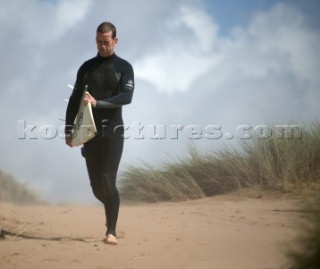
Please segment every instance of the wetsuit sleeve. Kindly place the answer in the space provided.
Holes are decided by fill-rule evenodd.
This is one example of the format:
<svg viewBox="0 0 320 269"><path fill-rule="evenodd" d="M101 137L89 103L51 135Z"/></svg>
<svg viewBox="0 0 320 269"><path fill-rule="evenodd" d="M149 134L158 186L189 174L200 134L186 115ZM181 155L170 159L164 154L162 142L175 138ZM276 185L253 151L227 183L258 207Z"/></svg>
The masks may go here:
<svg viewBox="0 0 320 269"><path fill-rule="evenodd" d="M71 96L70 96L66 112L65 131L66 134L71 134L74 127L74 121L78 112L79 107L81 100L81 99L83 92L84 85L82 85L83 83L84 68L81 66L78 71L76 80Z"/></svg>
<svg viewBox="0 0 320 269"><path fill-rule="evenodd" d="M132 99L134 88L134 74L132 66L128 63L126 62L123 69L119 83L120 83L119 88L118 94L103 100L97 100L96 108L113 108L120 107L127 104L130 104Z"/></svg>

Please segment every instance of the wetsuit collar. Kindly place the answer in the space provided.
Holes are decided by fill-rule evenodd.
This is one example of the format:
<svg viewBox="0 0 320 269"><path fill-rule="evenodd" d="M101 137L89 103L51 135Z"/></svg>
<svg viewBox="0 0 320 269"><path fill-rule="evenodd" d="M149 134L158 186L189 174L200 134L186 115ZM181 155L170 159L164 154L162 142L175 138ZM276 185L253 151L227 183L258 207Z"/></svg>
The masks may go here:
<svg viewBox="0 0 320 269"><path fill-rule="evenodd" d="M97 58L100 60L106 60L111 59L115 57L115 53L112 54L112 55L105 57L100 56L98 52L97 54Z"/></svg>

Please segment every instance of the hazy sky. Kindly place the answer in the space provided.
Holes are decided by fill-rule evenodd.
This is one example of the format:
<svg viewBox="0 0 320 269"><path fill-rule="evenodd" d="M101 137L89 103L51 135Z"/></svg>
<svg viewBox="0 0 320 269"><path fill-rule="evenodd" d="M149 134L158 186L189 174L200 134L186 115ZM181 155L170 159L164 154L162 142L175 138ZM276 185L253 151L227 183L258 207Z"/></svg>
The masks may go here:
<svg viewBox="0 0 320 269"><path fill-rule="evenodd" d="M235 143L241 139L236 136L237 127L243 125L255 127L261 125L289 124L319 119L320 81L319 71L320 67L320 29L319 14L320 2L316 0L293 1L259 0L228 1L222 0L169 0L109 0L27 0L8 1L0 0L0 9L1 97L2 129L0 145L1 155L0 169L41 193L44 198L54 202L94 202L87 175L85 164L77 148L71 149L65 146L62 133L66 106L71 91L66 85L74 83L77 70L84 61L96 55L95 30L101 21L112 21L117 26L119 42L115 53L131 62L135 70L136 86L132 104L124 108L124 120L127 126L127 135L120 173L129 165L138 165L144 162L155 166L171 158L184 156L189 140L194 142L202 149L213 150L222 144ZM221 134L220 138L213 139L217 134ZM158 136L154 135L153 128L157 131ZM227 139L233 133L234 139Z"/></svg>

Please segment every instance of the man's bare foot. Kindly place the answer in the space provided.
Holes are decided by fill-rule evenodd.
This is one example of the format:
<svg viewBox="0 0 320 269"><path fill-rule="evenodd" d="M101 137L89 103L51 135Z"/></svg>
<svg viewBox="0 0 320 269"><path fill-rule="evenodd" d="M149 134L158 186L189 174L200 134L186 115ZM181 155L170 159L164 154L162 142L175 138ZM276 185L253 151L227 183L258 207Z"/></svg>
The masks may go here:
<svg viewBox="0 0 320 269"><path fill-rule="evenodd" d="M111 234L108 234L104 240L103 241L105 244L116 245L118 244L118 242L115 236Z"/></svg>

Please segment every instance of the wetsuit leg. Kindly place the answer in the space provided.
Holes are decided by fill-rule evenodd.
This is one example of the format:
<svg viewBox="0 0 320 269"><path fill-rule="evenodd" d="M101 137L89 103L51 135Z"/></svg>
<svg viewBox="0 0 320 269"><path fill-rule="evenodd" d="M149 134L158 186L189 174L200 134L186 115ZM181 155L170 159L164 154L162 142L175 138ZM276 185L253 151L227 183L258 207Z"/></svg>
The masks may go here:
<svg viewBox="0 0 320 269"><path fill-rule="evenodd" d="M110 131L102 137L98 136L86 143L84 147L85 155L90 182L94 195L98 199L104 204L105 208L107 223L107 234L111 234L116 235L116 225L118 216L120 200L118 191L116 185L116 180L118 169L122 154L123 148L123 130L119 129L116 132Z"/></svg>
<svg viewBox="0 0 320 269"><path fill-rule="evenodd" d="M105 140L103 146L104 146L103 155L104 155L102 159L104 163L102 167L102 182L104 190L107 196L106 215L107 213L107 234L111 234L116 236L116 225L118 217L119 208L120 200L118 190L116 186L116 180L118 169L122 154L123 148L123 136L116 133L112 133L106 138L102 138Z"/></svg>
<svg viewBox="0 0 320 269"><path fill-rule="evenodd" d="M104 205L106 205L107 199L106 195L103 190L101 176L102 172L102 168L101 155L102 157L100 142L99 143L99 138L98 136L88 141L84 146L83 154L85 158L89 177L93 193L97 199L101 201Z"/></svg>

